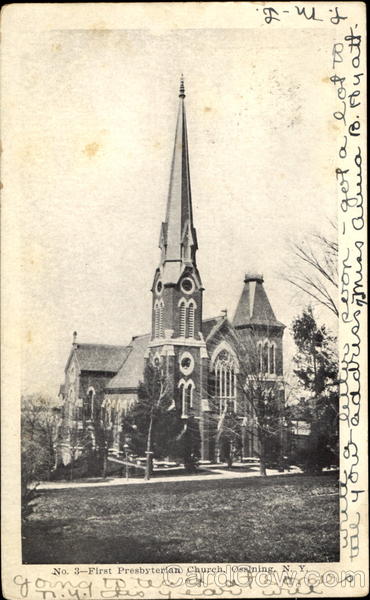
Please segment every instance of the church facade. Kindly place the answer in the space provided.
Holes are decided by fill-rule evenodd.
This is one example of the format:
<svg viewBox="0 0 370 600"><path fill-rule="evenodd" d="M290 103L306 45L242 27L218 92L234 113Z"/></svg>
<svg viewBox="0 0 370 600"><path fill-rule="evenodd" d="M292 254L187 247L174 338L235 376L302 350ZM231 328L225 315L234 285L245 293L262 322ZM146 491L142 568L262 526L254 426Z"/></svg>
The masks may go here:
<svg viewBox="0 0 370 600"><path fill-rule="evenodd" d="M225 314L209 319L203 317L203 297L204 289L196 258L198 247L192 207L184 84L182 79L180 86L178 113L165 219L160 228L160 260L152 281L151 331L147 335L133 337L127 346L80 343L75 332L71 350L66 364L64 382L60 388L60 396L63 402L62 435L58 450L59 462L69 464L75 443L71 436L71 431L79 432L79 437L89 432L94 444L94 414L103 408L106 414L110 415L112 431L110 453L119 456L123 449L122 419L138 398L139 385L142 380L146 361L163 365L168 382L171 400L181 414L185 428L188 418L193 417L198 421L201 441L201 459L206 461L218 460L217 436L226 413L231 411L240 422L242 433L241 458L258 456L258 437L253 429L256 416L241 395L240 378L243 373L240 346L256 351L255 371L261 374L271 388L277 390L279 402L283 402L283 334L285 326L276 319L264 288L262 275L251 273L245 275L237 308L232 320Z"/></svg>

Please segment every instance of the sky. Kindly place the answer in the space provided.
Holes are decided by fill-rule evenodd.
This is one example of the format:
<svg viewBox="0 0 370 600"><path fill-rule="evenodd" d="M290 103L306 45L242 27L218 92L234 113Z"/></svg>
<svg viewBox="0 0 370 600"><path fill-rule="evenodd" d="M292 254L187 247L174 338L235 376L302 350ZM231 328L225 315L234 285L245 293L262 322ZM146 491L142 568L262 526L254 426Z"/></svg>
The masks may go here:
<svg viewBox="0 0 370 600"><path fill-rule="evenodd" d="M17 161L17 226L21 242L20 278L21 292L22 393L44 392L55 396L62 381L75 329L80 342L127 344L133 336L150 331L152 278L159 261L159 231L165 212L177 113L179 77L184 73L194 220L199 243L198 264L204 286L204 317L217 315L225 307L232 318L248 270L263 273L267 292L277 318L286 324L286 367L293 350L288 328L307 301L284 281L291 258L290 242L304 239L314 231L326 231L328 219L336 219L336 182L333 173L337 134L332 116L334 91L329 79L334 29L199 29L55 29L34 34L24 30L12 61L13 153Z"/></svg>

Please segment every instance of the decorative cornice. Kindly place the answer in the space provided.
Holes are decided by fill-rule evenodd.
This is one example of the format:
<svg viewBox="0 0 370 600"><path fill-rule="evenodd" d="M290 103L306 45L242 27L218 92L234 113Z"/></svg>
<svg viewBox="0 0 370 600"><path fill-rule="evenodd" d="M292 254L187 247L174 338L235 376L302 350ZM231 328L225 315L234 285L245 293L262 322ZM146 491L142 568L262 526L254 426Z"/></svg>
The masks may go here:
<svg viewBox="0 0 370 600"><path fill-rule="evenodd" d="M201 348L206 348L206 343L202 340L197 340L194 338L160 338L152 340L148 345L148 348L151 348L167 346L179 346Z"/></svg>

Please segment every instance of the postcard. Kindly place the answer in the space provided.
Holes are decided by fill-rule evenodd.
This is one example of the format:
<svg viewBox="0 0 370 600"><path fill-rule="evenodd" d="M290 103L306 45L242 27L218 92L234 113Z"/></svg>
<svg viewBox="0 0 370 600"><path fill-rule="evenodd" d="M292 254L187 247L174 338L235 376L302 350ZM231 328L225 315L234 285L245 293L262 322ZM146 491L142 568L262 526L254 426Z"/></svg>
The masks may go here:
<svg viewBox="0 0 370 600"><path fill-rule="evenodd" d="M39 3L9 4L2 9L2 577L3 596L10 600L86 600L139 598L361 597L368 593L367 375L366 146L366 6L360 2L272 2Z"/></svg>

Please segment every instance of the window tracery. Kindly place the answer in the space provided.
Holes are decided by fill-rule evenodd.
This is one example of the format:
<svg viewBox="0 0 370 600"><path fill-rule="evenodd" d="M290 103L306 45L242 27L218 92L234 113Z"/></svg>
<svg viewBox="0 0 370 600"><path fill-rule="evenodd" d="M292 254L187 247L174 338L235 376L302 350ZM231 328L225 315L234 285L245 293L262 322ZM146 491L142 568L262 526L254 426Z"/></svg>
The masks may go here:
<svg viewBox="0 0 370 600"><path fill-rule="evenodd" d="M257 344L257 357L259 372L265 375L272 375L276 374L276 343L265 340L264 342L260 341Z"/></svg>
<svg viewBox="0 0 370 600"><path fill-rule="evenodd" d="M215 395L219 402L219 410L220 414L227 410L236 411L237 387L237 373L238 371L236 357L226 349L221 349L214 362L215 380Z"/></svg>

